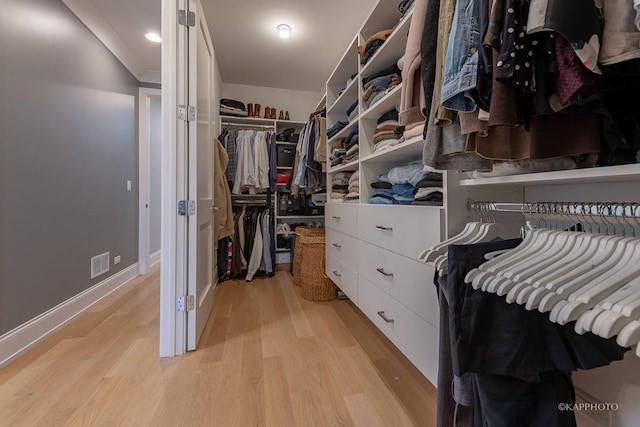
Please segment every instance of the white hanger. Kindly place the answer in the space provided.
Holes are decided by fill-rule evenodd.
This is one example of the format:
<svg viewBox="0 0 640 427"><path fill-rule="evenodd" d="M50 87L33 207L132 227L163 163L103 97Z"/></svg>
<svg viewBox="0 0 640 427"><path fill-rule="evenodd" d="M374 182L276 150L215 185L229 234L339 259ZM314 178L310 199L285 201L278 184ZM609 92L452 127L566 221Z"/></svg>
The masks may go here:
<svg viewBox="0 0 640 427"><path fill-rule="evenodd" d="M425 262L430 262L435 260L437 256L442 254L450 244L455 244L457 241L466 239L469 236L478 233L480 226L484 225L484 223L478 222L468 222L462 231L456 235L432 247L422 251L419 256L419 260Z"/></svg>
<svg viewBox="0 0 640 427"><path fill-rule="evenodd" d="M572 291L568 297L570 304L563 308L558 318L558 323L565 324L570 321L577 320L580 315L591 308L595 304L608 296L637 276L640 271L640 240L635 240L627 239L622 243L625 249L623 256L615 264L611 269L607 269L607 272L601 273L596 276L589 275L589 280L579 282L572 287ZM614 275L609 277L608 271L615 271Z"/></svg>
<svg viewBox="0 0 640 427"><path fill-rule="evenodd" d="M563 278L574 275L579 268L583 268L588 265L598 257L598 253L601 253L600 257L604 258L608 254L612 254L616 246L616 242L622 239L622 237L584 234L586 250L584 245L576 248L575 253L579 256L572 258L567 258L566 263L562 261L562 266L556 266L555 271L546 271L546 277L541 274L531 278L533 282L532 286L536 288L529 296L526 306L528 310L539 308L543 299L547 294L552 293L555 288L554 284L558 282L562 282ZM540 311L544 312L550 310L550 307L546 307Z"/></svg>
<svg viewBox="0 0 640 427"><path fill-rule="evenodd" d="M626 249L626 242L630 239L622 238L618 238L615 240L607 241L608 244L603 247L601 252L588 263L579 267L574 270L555 280L548 282L545 287L559 296L561 299L568 298L573 291L583 286L594 278L611 271L611 269L618 261L624 257ZM553 309L553 304L557 302L556 298L544 296L542 299L538 308L542 313Z"/></svg>
<svg viewBox="0 0 640 427"><path fill-rule="evenodd" d="M623 328L617 336L616 341L619 346L624 347L629 347L636 344L640 341L640 320L633 320ZM640 348L640 344L638 347Z"/></svg>
<svg viewBox="0 0 640 427"><path fill-rule="evenodd" d="M471 237L468 242L460 243L458 244L470 244L488 242L498 239L506 239L510 237L508 231L504 225L500 223L489 223L476 235ZM446 268L448 264L448 256L444 255L443 257L438 259L435 264L437 269L440 270Z"/></svg>

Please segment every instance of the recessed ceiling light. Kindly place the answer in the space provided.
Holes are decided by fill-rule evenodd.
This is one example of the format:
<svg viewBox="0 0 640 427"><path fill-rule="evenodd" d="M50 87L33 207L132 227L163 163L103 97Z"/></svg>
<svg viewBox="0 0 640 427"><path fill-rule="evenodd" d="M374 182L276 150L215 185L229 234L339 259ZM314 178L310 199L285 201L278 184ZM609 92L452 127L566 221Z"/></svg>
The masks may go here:
<svg viewBox="0 0 640 427"><path fill-rule="evenodd" d="M151 32L145 34L145 37L149 40L156 43L160 43L162 41L161 37L158 34Z"/></svg>
<svg viewBox="0 0 640 427"><path fill-rule="evenodd" d="M285 39L289 38L291 30L290 26L286 24L281 24L277 26L280 38Z"/></svg>

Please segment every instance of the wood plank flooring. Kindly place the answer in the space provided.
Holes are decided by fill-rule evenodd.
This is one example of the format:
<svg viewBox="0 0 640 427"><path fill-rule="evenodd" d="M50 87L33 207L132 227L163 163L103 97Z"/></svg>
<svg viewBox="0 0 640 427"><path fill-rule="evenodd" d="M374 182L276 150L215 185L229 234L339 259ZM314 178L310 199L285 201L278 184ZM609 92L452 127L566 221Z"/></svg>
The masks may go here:
<svg viewBox="0 0 640 427"><path fill-rule="evenodd" d="M159 273L157 268L150 276L137 279L114 293L14 362L0 370L0 426L367 426L435 426L436 390L350 301L310 302L302 299L288 272L279 271L273 279L257 278L253 282L227 281L216 287L215 307L197 351L179 357L163 359L158 357L159 297Z"/></svg>

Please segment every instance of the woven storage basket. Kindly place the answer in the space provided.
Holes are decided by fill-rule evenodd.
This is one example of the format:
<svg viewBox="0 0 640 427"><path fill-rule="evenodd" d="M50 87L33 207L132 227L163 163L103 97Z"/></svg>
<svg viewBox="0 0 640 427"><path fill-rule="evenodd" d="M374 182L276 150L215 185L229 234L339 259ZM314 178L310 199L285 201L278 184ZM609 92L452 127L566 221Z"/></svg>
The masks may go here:
<svg viewBox="0 0 640 427"><path fill-rule="evenodd" d="M337 288L333 282L325 275L325 235L304 235L300 237L301 255L302 260L300 273L302 290L300 295L305 299L313 301L327 301L337 298Z"/></svg>
<svg viewBox="0 0 640 427"><path fill-rule="evenodd" d="M304 236L323 236L324 238L325 230L322 228L315 228L303 226L300 226L295 229L296 238L295 236L293 259L293 284L297 286L302 286L301 271L302 259L303 257L301 251L300 239Z"/></svg>

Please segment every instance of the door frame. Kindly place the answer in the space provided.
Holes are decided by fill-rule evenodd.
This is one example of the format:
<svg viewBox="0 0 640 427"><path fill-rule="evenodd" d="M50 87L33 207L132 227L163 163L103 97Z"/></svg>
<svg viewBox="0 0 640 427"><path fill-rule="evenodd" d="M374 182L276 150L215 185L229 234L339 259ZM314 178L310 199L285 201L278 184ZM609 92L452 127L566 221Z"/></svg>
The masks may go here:
<svg viewBox="0 0 640 427"><path fill-rule="evenodd" d="M161 357L170 357L186 353L186 313L177 311L177 300L179 295L186 295L187 289L186 271L180 266L185 264L187 225L186 217L178 215L177 208L178 200L187 199L185 180L184 150L186 129L185 124L178 121L178 105L187 103L185 65L186 30L178 25L178 10L186 8L186 0L167 0L161 2L162 40L161 52L162 134L161 225L161 245L160 316L159 344ZM185 84L178 84L181 80Z"/></svg>
<svg viewBox="0 0 640 427"><path fill-rule="evenodd" d="M139 187L139 228L138 253L139 275L148 275L151 265L150 240L150 212L149 208L150 198L150 159L151 155L150 132L150 109L152 100L161 100L161 89L140 87L139 92L138 108L139 112L139 171L138 175Z"/></svg>

